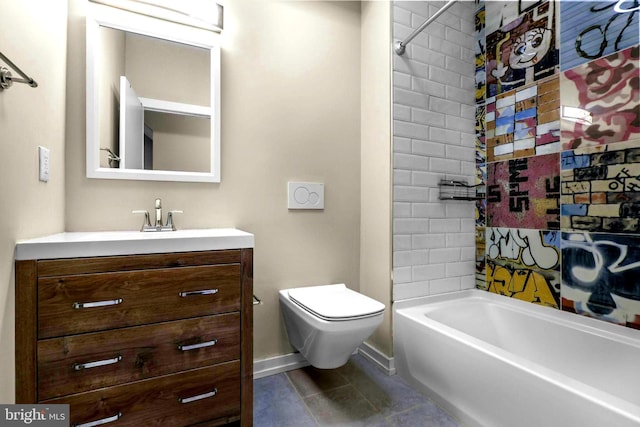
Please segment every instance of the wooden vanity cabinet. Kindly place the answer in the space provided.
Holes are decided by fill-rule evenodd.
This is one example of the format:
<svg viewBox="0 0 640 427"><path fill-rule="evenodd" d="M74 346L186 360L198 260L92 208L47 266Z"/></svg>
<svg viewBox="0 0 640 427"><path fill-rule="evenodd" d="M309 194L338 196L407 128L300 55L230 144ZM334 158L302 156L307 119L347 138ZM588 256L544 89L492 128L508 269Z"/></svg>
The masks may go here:
<svg viewBox="0 0 640 427"><path fill-rule="evenodd" d="M71 425L80 426L102 420L105 426L217 426L231 423L251 427L253 422L252 309L253 249L248 249L62 259L16 260L16 403L70 403Z"/></svg>

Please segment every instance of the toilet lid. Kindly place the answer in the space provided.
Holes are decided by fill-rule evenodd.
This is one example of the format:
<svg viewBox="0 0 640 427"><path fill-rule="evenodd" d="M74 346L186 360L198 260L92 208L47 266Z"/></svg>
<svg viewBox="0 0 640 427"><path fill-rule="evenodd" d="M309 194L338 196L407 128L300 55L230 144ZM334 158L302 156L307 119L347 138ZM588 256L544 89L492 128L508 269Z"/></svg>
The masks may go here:
<svg viewBox="0 0 640 427"><path fill-rule="evenodd" d="M288 293L291 300L309 311L326 320L343 320L356 318L367 317L380 313L384 310L385 305L373 299L349 289L343 284L338 284L334 285L328 285L290 289Z"/></svg>

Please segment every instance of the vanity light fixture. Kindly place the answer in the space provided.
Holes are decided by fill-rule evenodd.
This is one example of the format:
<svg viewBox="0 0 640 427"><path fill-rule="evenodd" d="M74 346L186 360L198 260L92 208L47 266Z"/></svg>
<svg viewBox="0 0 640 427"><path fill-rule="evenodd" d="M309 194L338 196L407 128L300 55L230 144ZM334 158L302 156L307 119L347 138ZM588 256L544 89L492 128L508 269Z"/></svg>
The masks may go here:
<svg viewBox="0 0 640 427"><path fill-rule="evenodd" d="M148 16L212 31L220 33L223 28L223 6L217 3L213 0L183 0L179 1L171 0L90 0L90 1L103 4L124 10Z"/></svg>

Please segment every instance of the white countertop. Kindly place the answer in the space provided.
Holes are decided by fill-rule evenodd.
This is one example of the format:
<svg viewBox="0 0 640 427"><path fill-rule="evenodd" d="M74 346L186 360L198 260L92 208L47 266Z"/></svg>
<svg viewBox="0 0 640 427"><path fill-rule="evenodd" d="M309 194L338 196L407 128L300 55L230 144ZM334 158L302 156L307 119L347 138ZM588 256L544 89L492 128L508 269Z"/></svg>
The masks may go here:
<svg viewBox="0 0 640 427"><path fill-rule="evenodd" d="M202 229L180 230L168 232L114 231L98 232L66 232L28 240L18 241L16 245L15 260L68 258L161 253L250 248L254 248L254 235L237 229L225 228L217 229Z"/></svg>

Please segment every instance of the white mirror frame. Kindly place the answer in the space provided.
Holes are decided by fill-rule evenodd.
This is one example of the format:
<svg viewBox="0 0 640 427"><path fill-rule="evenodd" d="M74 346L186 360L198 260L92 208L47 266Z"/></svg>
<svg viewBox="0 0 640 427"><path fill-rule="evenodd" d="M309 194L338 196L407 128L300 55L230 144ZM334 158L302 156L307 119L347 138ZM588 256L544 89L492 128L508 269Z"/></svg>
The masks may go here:
<svg viewBox="0 0 640 427"><path fill-rule="evenodd" d="M221 178L220 169L220 57L219 34L198 28L190 27L98 4L89 3L86 21L86 173L88 178L162 181L205 182L219 183ZM98 91L99 84L98 67L99 56L97 49L100 39L99 26L104 26L125 31L208 49L210 53L210 63L211 77L210 88L211 110L211 147L210 172L194 172L106 168L100 167L99 116L100 118Z"/></svg>

